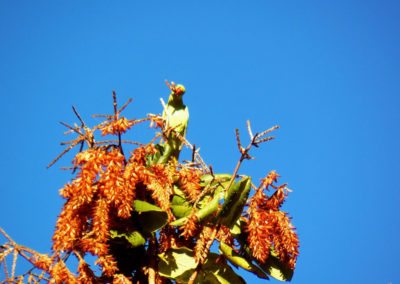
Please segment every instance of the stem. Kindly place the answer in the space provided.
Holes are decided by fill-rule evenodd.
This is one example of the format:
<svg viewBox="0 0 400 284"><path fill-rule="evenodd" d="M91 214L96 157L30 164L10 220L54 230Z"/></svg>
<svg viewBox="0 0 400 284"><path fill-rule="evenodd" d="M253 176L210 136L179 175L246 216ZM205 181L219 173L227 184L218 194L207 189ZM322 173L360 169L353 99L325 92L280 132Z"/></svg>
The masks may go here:
<svg viewBox="0 0 400 284"><path fill-rule="evenodd" d="M151 284L155 284L156 282L156 260L155 262L156 256L156 247L157 245L156 240L154 236L152 236L149 241L149 246L148 250L149 254L149 258L148 277L148 283Z"/></svg>

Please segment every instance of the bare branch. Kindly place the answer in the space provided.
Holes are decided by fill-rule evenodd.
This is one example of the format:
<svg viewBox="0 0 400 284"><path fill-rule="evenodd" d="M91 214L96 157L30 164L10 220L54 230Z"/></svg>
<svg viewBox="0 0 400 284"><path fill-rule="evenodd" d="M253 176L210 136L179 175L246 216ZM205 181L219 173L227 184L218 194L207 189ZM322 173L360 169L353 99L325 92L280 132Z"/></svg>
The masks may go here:
<svg viewBox="0 0 400 284"><path fill-rule="evenodd" d="M86 125L82 118L74 106L72 106L73 111L81 123L82 127Z"/></svg>
<svg viewBox="0 0 400 284"><path fill-rule="evenodd" d="M240 139L239 129L237 127L235 130L235 133L237 144L239 151L240 152L242 153L243 149Z"/></svg>
<svg viewBox="0 0 400 284"><path fill-rule="evenodd" d="M113 103L114 111L115 119L117 119L117 113L118 115L117 106L117 102L116 93L114 90L112 91Z"/></svg>
<svg viewBox="0 0 400 284"><path fill-rule="evenodd" d="M275 137L273 136L267 136L269 137L265 137L254 141L255 144L259 144L262 143L275 139Z"/></svg>
<svg viewBox="0 0 400 284"><path fill-rule="evenodd" d="M276 125L256 135L258 139L258 137L261 137L267 134L268 133L269 133L279 128L279 125Z"/></svg>
<svg viewBox="0 0 400 284"><path fill-rule="evenodd" d="M250 120L248 120L246 121L247 127L247 128L250 138L250 140L253 140L254 135L253 134L251 128Z"/></svg>
<svg viewBox="0 0 400 284"><path fill-rule="evenodd" d="M131 98L129 98L127 102L118 110L118 113L120 113L134 100Z"/></svg>

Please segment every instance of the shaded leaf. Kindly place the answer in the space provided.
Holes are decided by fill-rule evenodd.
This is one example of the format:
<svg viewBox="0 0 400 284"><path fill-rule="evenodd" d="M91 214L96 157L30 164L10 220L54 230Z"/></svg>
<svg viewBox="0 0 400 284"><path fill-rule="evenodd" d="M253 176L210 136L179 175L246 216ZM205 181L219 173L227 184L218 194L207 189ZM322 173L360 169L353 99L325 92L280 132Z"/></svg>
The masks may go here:
<svg viewBox="0 0 400 284"><path fill-rule="evenodd" d="M135 200L134 205L135 211L139 212L137 219L141 227L145 232L150 233L156 231L166 225L168 220L168 214L159 207L144 201L140 200Z"/></svg>
<svg viewBox="0 0 400 284"><path fill-rule="evenodd" d="M260 267L265 271L272 277L278 280L283 281L289 281L292 279L294 271L281 262L278 257L276 253L272 250L271 249L271 253L267 260L264 264L260 264Z"/></svg>

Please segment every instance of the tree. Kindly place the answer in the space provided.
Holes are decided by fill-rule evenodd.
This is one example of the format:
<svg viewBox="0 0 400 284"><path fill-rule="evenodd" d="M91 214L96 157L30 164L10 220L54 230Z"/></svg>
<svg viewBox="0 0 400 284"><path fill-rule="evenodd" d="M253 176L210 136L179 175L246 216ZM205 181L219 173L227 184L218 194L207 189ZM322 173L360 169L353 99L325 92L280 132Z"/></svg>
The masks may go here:
<svg viewBox="0 0 400 284"><path fill-rule="evenodd" d="M262 279L273 277L286 282L292 278L298 254L298 237L288 215L280 209L289 191L285 184L277 185L279 175L274 171L269 172L258 186L254 185L250 176L238 175L240 167L245 160L251 159L250 150L274 138L270 134L277 126L253 135L249 120L246 125L251 142L244 148L237 128L236 135L240 158L232 174L216 173L204 162L196 148L185 137L188 115L174 116L175 122L171 123L172 115L170 99L164 107L164 116L151 114L141 119L129 119L121 115L131 100L118 109L116 93L112 92L114 113L110 115L94 115L105 120L92 127L88 127L78 112L72 108L81 124L72 126L62 122L69 132L77 134L77 138L61 144L68 146L49 166L53 164L74 147L80 145L80 149L73 159L72 168L75 178L63 187L60 194L66 201L56 223L51 254L43 254L17 244L0 228L7 241L0 247L0 263L5 266L6 278L2 283L15 283L22 281L37 283L43 280L53 283L244 283L242 279L231 266L252 272ZM139 123L150 122L151 129L155 129L154 138L146 144L122 139L122 135ZM27 259L34 267L23 275L16 275L15 268L18 256ZM192 161L177 161L183 145L192 151ZM72 272L68 266L68 260L72 255L79 261L77 272ZM171 97L185 90L183 86L170 83ZM90 267L87 259L88 253L96 257L94 265L101 271ZM133 150L126 154L123 147L127 144L134 145ZM13 258L11 267L7 267L7 258ZM99 132L103 138L98 140ZM83 150L85 142L88 148Z"/></svg>

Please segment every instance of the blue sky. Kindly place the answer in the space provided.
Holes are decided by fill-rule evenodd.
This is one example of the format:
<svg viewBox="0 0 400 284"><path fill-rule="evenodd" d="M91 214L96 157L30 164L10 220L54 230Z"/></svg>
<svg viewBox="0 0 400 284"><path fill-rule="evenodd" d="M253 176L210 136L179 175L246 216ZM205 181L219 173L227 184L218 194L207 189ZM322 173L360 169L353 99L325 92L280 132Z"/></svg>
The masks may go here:
<svg viewBox="0 0 400 284"><path fill-rule="evenodd" d="M186 85L185 101L190 109L189 140L201 147L202 156L218 172L231 172L238 158L233 129L239 127L245 134L245 121L250 118L255 131L260 131L278 123L282 128L276 132L277 139L252 152L257 157L243 166L241 173L251 175L256 182L271 170L276 169L293 190L283 209L289 212L300 236L301 252L292 283L400 283L400 272L398 265L400 227L399 216L400 190L398 181L400 153L399 113L400 43L400 7L396 1L218 1L14 1L2 0L0 4L0 93L2 105L2 128L0 140L1 198L0 225L18 242L43 252L49 251L54 225L63 202L57 191L71 178L70 173L57 169L70 163L72 155L68 155L48 171L45 166L63 149L58 143L66 138L58 121L75 122L70 105L75 105L90 125L96 122L89 116L94 113L107 113L112 111L111 91L115 89L121 102L131 97L135 100L125 114L130 118L161 112L160 97L166 98L169 92L163 82L166 78ZM146 138L141 129L131 131L127 138L137 140ZM251 283L257 283L257 279L246 273L244 277Z"/></svg>

